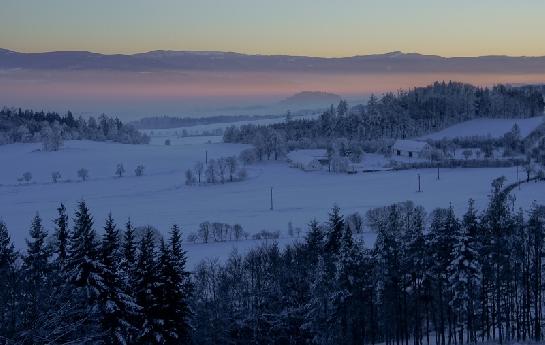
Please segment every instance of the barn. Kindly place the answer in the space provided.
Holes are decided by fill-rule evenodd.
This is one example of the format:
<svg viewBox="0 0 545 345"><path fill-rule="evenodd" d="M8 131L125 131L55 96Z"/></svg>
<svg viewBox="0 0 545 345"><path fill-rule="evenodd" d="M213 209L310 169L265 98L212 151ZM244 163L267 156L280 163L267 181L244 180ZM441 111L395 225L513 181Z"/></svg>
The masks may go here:
<svg viewBox="0 0 545 345"><path fill-rule="evenodd" d="M414 158L424 158L431 149L430 145L424 141L408 140L397 140L392 147L392 154L395 156Z"/></svg>

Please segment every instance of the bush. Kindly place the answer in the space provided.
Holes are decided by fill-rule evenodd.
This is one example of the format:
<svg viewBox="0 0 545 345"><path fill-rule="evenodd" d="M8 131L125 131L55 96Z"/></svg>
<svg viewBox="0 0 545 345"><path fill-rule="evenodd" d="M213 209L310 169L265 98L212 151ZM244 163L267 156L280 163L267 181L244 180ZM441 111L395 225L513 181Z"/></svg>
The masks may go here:
<svg viewBox="0 0 545 345"><path fill-rule="evenodd" d="M196 183L196 179L194 174L192 170L191 169L187 169L185 173L185 179L186 177L185 184L188 185L193 185Z"/></svg>
<svg viewBox="0 0 545 345"><path fill-rule="evenodd" d="M32 179L32 174L29 172L24 172L21 178L18 178L18 181L21 182L29 183Z"/></svg>
<svg viewBox="0 0 545 345"><path fill-rule="evenodd" d="M82 181L86 181L89 175L88 169L82 168L77 171L77 175Z"/></svg>
<svg viewBox="0 0 545 345"><path fill-rule="evenodd" d="M56 171L51 174L51 175L53 183L57 183L60 180L61 176L60 172Z"/></svg>
<svg viewBox="0 0 545 345"><path fill-rule="evenodd" d="M252 148L251 148L243 150L239 155L239 158L241 162L245 165L253 164L257 161L257 157L256 150Z"/></svg>
<svg viewBox="0 0 545 345"><path fill-rule="evenodd" d="M138 165L135 170L135 175L139 177L144 175L144 171L145 167L142 165Z"/></svg>
<svg viewBox="0 0 545 345"><path fill-rule="evenodd" d="M192 232L188 234L186 240L188 242L193 243L197 242L198 238L197 234L194 232Z"/></svg>
<svg viewBox="0 0 545 345"><path fill-rule="evenodd" d="M275 231L261 230L261 231L257 233L252 235L252 239L256 240L260 240L277 239L280 237L280 233L279 231Z"/></svg>
<svg viewBox="0 0 545 345"><path fill-rule="evenodd" d="M164 143L166 146L170 146L171 144L171 143L170 139L166 139Z"/></svg>
<svg viewBox="0 0 545 345"><path fill-rule="evenodd" d="M116 175L121 178L125 172L125 170L123 164L119 163L116 167L115 174Z"/></svg>

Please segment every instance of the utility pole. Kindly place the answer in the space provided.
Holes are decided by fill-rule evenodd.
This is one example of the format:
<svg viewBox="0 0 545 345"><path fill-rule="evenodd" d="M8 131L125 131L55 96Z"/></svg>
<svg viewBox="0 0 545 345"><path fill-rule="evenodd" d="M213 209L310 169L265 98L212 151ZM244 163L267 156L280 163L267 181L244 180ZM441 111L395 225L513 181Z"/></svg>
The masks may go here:
<svg viewBox="0 0 545 345"><path fill-rule="evenodd" d="M273 187L271 187L270 190L270 209L272 212L273 208Z"/></svg>
<svg viewBox="0 0 545 345"><path fill-rule="evenodd" d="M418 191L420 194L421 190L421 178L420 174L417 174L418 178Z"/></svg>
<svg viewBox="0 0 545 345"><path fill-rule="evenodd" d="M205 154L205 164L209 163L208 162L208 152L206 149Z"/></svg>
<svg viewBox="0 0 545 345"><path fill-rule="evenodd" d="M440 167L438 163L437 170L437 180L440 180Z"/></svg>

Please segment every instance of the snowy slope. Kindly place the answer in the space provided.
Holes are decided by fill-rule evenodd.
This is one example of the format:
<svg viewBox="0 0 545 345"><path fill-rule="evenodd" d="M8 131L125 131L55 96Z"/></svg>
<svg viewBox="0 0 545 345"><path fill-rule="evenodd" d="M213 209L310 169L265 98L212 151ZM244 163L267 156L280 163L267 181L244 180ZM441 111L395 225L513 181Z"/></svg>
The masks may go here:
<svg viewBox="0 0 545 345"><path fill-rule="evenodd" d="M439 140L444 138L467 137L475 136L499 138L512 129L513 125L516 123L519 127L521 132L521 136L524 137L531 133L539 124L543 123L543 116L523 119L476 119L460 123L437 132L423 136L421 139L428 139Z"/></svg>
<svg viewBox="0 0 545 345"><path fill-rule="evenodd" d="M277 123L285 122L285 117L279 117L277 118L272 118L253 120L239 121L227 123L216 123L203 125L187 126L168 129L146 129L141 131L155 137L162 137L164 138L183 134L184 129L189 135L200 135L204 132L209 132L217 130L223 130L226 128L233 126L238 127L249 124L258 125L267 125ZM312 114L310 115L293 116L293 120L306 119L311 119L316 118L320 114Z"/></svg>
<svg viewBox="0 0 545 345"><path fill-rule="evenodd" d="M514 182L516 169L462 169L442 170L440 182L435 179L436 170L416 170L361 173L353 175L329 174L325 172L306 173L300 170L291 168L284 162L258 164L249 168L250 177L247 181L211 186L184 186L183 171L202 159L207 150L210 159L237 153L248 146L208 142L217 142L219 138L198 138L172 139L172 147L160 144L142 145L129 145L80 141L67 142L64 149L58 152L40 152L38 144L17 144L0 146L0 160L7 162L0 171L0 216L8 225L16 246L23 247L32 215L39 211L49 230L53 228L52 222L58 202L64 202L71 214L77 201L85 198L94 214L96 227L100 231L107 213L111 211L118 222L123 224L129 216L136 225L152 224L166 233L172 223L180 224L186 234L196 230L200 222L207 221L219 221L233 224L239 222L250 235L263 229L280 230L285 236L288 222L292 220L294 227L304 227L314 216L323 222L333 204L337 202L345 214L358 211L363 214L368 209L410 199L430 209L439 206L448 206L450 201L458 212L463 212L469 198L474 198L479 207L485 206L491 180L502 175ZM255 245L254 241L208 244L188 244L190 265L207 256L226 256L234 247L243 250ZM53 184L49 181L51 172L57 170L65 177L76 181L76 170L82 167L89 168L90 181ZM529 205L535 196L544 196L545 185L539 184L532 187L535 193L519 201L521 206ZM35 183L28 185L18 185L16 180L25 170L33 173ZM116 163L123 163L128 175L120 179L113 177ZM146 165L146 176L135 178L133 170L138 163ZM274 189L275 210L269 211L269 189L272 185ZM423 193L416 193L418 172L422 177ZM365 241L372 243L374 237L370 234ZM292 239L281 239L283 244Z"/></svg>

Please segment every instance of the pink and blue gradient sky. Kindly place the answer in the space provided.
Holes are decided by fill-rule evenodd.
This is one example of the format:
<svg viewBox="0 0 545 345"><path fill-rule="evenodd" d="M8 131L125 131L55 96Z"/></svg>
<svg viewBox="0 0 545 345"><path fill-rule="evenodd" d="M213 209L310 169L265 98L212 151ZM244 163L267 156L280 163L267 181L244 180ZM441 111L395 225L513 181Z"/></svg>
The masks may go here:
<svg viewBox="0 0 545 345"><path fill-rule="evenodd" d="M372 54L398 51L451 56L509 55L514 56L545 56L545 0L300 0L0 0L0 47L23 52L39 52L59 50L78 50L105 53L131 53L159 50L230 51L254 54L281 54L332 57ZM81 114L114 113L126 118L161 114L178 115L209 114L213 109L224 114L223 107L237 107L273 103L299 91L314 90L333 92L360 100L370 94L428 84L435 80L457 80L480 84L545 82L545 72L540 75L486 75L464 74L372 75L271 73L267 74L240 73L234 74L169 74L153 73L145 75L128 72L60 71L12 71L0 72L0 105L62 111L69 109Z"/></svg>
<svg viewBox="0 0 545 345"><path fill-rule="evenodd" d="M0 47L25 52L60 50L84 50L106 53L133 53L160 49L234 51L245 53L306 55L327 57L379 53L397 50L447 56L508 55L545 56L545 0L458 0L454 1L432 0L222 0L25 0L2 0L0 7Z"/></svg>

